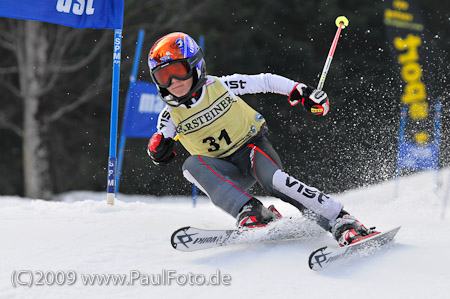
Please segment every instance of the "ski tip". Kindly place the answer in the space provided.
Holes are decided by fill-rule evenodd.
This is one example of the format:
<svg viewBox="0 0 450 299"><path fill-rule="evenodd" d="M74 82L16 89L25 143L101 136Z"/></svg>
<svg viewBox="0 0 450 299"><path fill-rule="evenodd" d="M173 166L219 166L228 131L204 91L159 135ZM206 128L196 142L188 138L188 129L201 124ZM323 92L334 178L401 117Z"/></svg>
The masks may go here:
<svg viewBox="0 0 450 299"><path fill-rule="evenodd" d="M392 229L374 234L372 236L344 247L327 247L327 246L314 250L310 255L308 261L308 265L310 269L315 271L319 271L326 267L329 263L334 261L348 256L355 253L359 250L364 250L375 244L375 247L380 247L392 241L402 226L399 226ZM379 243L372 243L377 242Z"/></svg>
<svg viewBox="0 0 450 299"><path fill-rule="evenodd" d="M401 226L399 226L394 228L393 228L389 230L381 232L383 234L388 235L392 235L392 237L393 239L401 228Z"/></svg>
<svg viewBox="0 0 450 299"><path fill-rule="evenodd" d="M173 233L171 236L171 243L173 248L176 249L177 249L177 243L175 243L175 240L174 242L176 236L179 232L183 232L189 230L190 228L190 226L185 226L187 227L183 227L179 229L174 232Z"/></svg>
<svg viewBox="0 0 450 299"><path fill-rule="evenodd" d="M323 259L325 256L323 254L319 255L315 255L319 252L323 252L329 247L327 246L314 250L310 255L308 261L308 265L311 270L317 270L317 264L320 268L322 267L321 264L324 260Z"/></svg>

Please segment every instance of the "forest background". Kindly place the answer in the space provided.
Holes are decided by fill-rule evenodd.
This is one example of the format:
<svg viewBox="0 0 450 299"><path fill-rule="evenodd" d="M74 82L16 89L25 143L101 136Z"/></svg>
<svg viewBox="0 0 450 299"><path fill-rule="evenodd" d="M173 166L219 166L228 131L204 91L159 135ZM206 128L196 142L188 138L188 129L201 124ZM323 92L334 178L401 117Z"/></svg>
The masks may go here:
<svg viewBox="0 0 450 299"><path fill-rule="evenodd" d="M204 1L126 0L125 4L120 91L121 118L139 29L146 32L138 79L151 82L147 64L147 54L152 44L162 35L175 31L183 31L195 38L204 35L207 72L212 75L274 73L311 85L316 86L336 29L334 19L343 14L350 20L350 25L342 33L324 88L330 97L331 111L326 117L313 116L300 107L291 107L285 96L270 94L247 95L242 97L266 118L270 130L268 136L284 163L284 169L293 176L328 193L334 193L394 178L397 152L402 85L398 78L399 68L390 52L383 22L384 1L317 0L313 1L278 0L242 1L210 0ZM56 194L74 190L88 190L101 191L106 189L111 89L113 30L76 29L37 22L0 18L0 194L50 199ZM440 168L450 165L449 111L450 43L450 2L418 0L425 22L429 56L424 59L435 72L434 82L430 86L443 103L441 141ZM119 192L131 194L189 194L191 185L182 177L181 166L188 154L180 144L176 145L177 159L170 167L156 167L146 154L148 139L128 139ZM264 191L256 185L254 192L260 194Z"/></svg>

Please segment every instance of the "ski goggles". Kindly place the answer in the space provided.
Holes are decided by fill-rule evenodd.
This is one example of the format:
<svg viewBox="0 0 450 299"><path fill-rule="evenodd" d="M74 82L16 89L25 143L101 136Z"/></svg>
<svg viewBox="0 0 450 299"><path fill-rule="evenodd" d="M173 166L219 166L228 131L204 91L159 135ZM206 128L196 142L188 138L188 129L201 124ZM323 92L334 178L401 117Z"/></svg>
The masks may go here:
<svg viewBox="0 0 450 299"><path fill-rule="evenodd" d="M161 64L155 68L152 72L153 77L155 82L162 88L166 88L170 86L173 78L180 80L185 80L190 78L196 65L200 62L203 56L200 49L196 54L189 58L171 61Z"/></svg>
<svg viewBox="0 0 450 299"><path fill-rule="evenodd" d="M161 88L166 88L170 86L173 78L180 80L186 80L192 76L192 69L187 61L183 61L177 60L178 61L173 61L159 66L153 71L153 75L156 80L156 82Z"/></svg>

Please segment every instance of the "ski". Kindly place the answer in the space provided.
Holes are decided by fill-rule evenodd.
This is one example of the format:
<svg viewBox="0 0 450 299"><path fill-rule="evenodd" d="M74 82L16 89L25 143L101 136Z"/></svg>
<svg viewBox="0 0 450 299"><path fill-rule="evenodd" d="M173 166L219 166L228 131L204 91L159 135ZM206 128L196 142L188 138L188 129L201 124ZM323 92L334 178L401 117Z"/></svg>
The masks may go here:
<svg viewBox="0 0 450 299"><path fill-rule="evenodd" d="M181 251L188 252L224 246L243 244L248 244L281 240L313 238L319 234L323 233L319 230L310 230L308 226L305 227L297 226L289 222L290 219L286 219L287 221L280 220L265 227L245 229L211 230L205 229L201 229L189 226L180 228L173 233L171 237L171 243L174 249Z"/></svg>
<svg viewBox="0 0 450 299"><path fill-rule="evenodd" d="M399 231L400 227L398 227L382 233L380 233L375 235L351 245L343 247L330 247L326 246L318 249L312 252L309 258L308 264L311 270L319 271L325 268L336 261L343 259L350 256L354 256L359 253L366 255L371 253L379 249L393 240L398 231Z"/></svg>
<svg viewBox="0 0 450 299"><path fill-rule="evenodd" d="M242 232L236 229L232 230L206 230L188 226L179 229L174 232L171 237L171 243L174 248L181 251L194 251L217 247L226 245L242 233Z"/></svg>

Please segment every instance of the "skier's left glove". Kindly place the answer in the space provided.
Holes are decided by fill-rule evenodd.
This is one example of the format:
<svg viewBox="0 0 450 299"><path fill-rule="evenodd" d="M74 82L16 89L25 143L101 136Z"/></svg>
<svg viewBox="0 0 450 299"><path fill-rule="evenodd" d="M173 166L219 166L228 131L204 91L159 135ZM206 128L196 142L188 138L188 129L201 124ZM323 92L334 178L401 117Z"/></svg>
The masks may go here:
<svg viewBox="0 0 450 299"><path fill-rule="evenodd" d="M148 146L147 152L155 165L165 166L175 159L176 153L173 149L175 142L172 138L164 138L164 135L160 133L155 133L150 140Z"/></svg>
<svg viewBox="0 0 450 299"><path fill-rule="evenodd" d="M294 106L301 102L304 107L314 115L320 115L324 116L328 113L329 109L329 100L326 93L324 91L315 89L302 83L298 83L291 92L289 96L289 103Z"/></svg>

